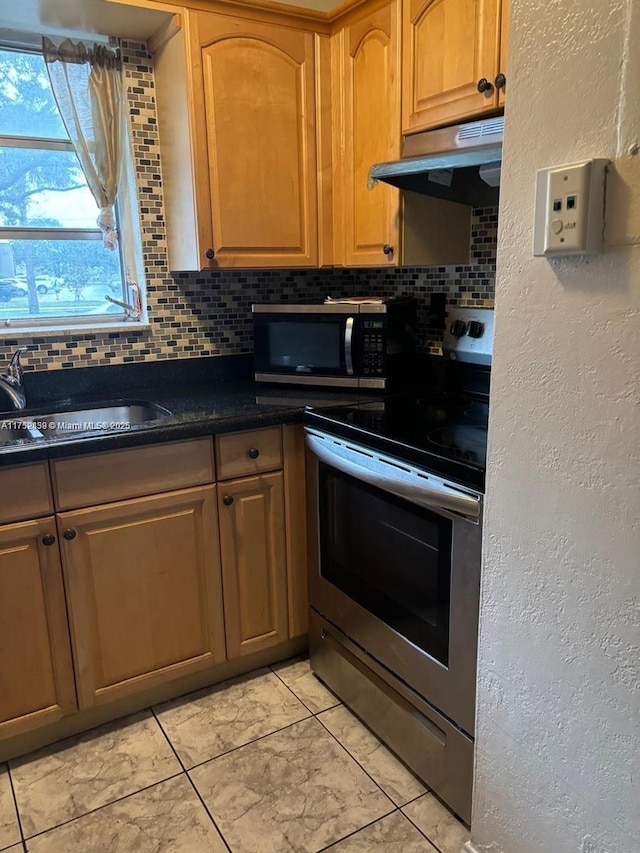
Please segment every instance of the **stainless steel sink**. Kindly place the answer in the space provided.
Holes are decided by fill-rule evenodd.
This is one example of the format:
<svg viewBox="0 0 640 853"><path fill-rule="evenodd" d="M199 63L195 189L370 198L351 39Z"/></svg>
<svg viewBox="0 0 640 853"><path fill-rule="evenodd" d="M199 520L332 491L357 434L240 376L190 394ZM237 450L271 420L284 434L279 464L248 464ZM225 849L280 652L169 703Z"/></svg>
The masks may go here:
<svg viewBox="0 0 640 853"><path fill-rule="evenodd" d="M74 411L54 413L41 418L42 424L41 429L45 437L58 437L73 434L82 434L98 432L115 432L126 431L132 427L152 422L170 415L169 411L156 405L145 403L128 403L124 402L107 406L88 408Z"/></svg>
<svg viewBox="0 0 640 853"><path fill-rule="evenodd" d="M29 422L24 421L21 417L17 419L8 419L0 421L0 445L9 445L18 442L24 442L42 439L42 433L38 430L30 426Z"/></svg>
<svg viewBox="0 0 640 853"><path fill-rule="evenodd" d="M8 417L0 421L0 445L10 445L17 442L43 441L75 435L80 436L90 434L126 432L133 427L153 422L171 415L170 411L154 404L148 403L121 401L113 404L90 407L69 411Z"/></svg>

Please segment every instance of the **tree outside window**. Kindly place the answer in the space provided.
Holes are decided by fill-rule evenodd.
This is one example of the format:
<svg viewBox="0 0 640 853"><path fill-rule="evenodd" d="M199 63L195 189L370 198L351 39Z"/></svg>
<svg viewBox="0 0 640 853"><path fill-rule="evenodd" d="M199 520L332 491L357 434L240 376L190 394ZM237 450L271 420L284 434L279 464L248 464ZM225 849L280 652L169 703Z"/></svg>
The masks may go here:
<svg viewBox="0 0 640 853"><path fill-rule="evenodd" d="M0 48L0 321L56 322L56 318L76 318L104 314L123 315L122 309L108 302L107 295L127 302L120 253L103 249L101 232L96 223L98 211L60 117L51 90L42 55Z"/></svg>

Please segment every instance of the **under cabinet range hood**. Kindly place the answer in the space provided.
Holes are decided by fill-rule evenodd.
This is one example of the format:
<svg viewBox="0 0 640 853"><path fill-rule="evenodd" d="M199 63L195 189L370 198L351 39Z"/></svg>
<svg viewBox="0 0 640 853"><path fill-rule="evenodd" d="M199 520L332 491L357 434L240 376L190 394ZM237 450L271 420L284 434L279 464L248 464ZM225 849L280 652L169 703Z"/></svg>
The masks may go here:
<svg viewBox="0 0 640 853"><path fill-rule="evenodd" d="M373 187L378 181L389 183L401 189L476 206L487 206L498 204L500 172L504 126L504 116L434 130L405 136L401 160L372 165L369 175L369 188Z"/></svg>

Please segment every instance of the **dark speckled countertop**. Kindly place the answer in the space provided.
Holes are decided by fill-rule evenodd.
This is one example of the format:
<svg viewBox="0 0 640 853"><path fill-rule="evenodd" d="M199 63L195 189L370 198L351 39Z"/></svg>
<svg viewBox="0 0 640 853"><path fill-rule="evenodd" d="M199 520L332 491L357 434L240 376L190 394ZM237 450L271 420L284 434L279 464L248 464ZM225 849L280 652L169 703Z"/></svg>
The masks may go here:
<svg viewBox="0 0 640 853"><path fill-rule="evenodd" d="M3 443L0 429L0 466L201 436L301 421L306 406L332 406L375 398L375 393L326 389L309 389L260 385L251 379L251 359L244 356L181 360L177 362L146 363L103 368L82 368L57 371L47 374L25 374L28 408L20 412L5 412L0 415L5 420L27 416L38 422L47 414L87 408L102 404L113 405L119 401L153 403L169 410L169 416L119 432L74 433L63 437Z"/></svg>

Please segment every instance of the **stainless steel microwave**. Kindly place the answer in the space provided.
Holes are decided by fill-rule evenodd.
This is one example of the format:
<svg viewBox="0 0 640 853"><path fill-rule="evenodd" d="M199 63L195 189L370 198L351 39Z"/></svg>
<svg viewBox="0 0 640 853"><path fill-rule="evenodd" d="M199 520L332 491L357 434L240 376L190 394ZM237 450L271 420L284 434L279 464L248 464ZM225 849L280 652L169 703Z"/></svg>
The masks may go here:
<svg viewBox="0 0 640 853"><path fill-rule="evenodd" d="M417 304L415 299L390 297L375 303L350 304L337 302L317 304L256 304L252 306L254 326L255 381L295 384L384 389L400 382L409 369L416 342Z"/></svg>

